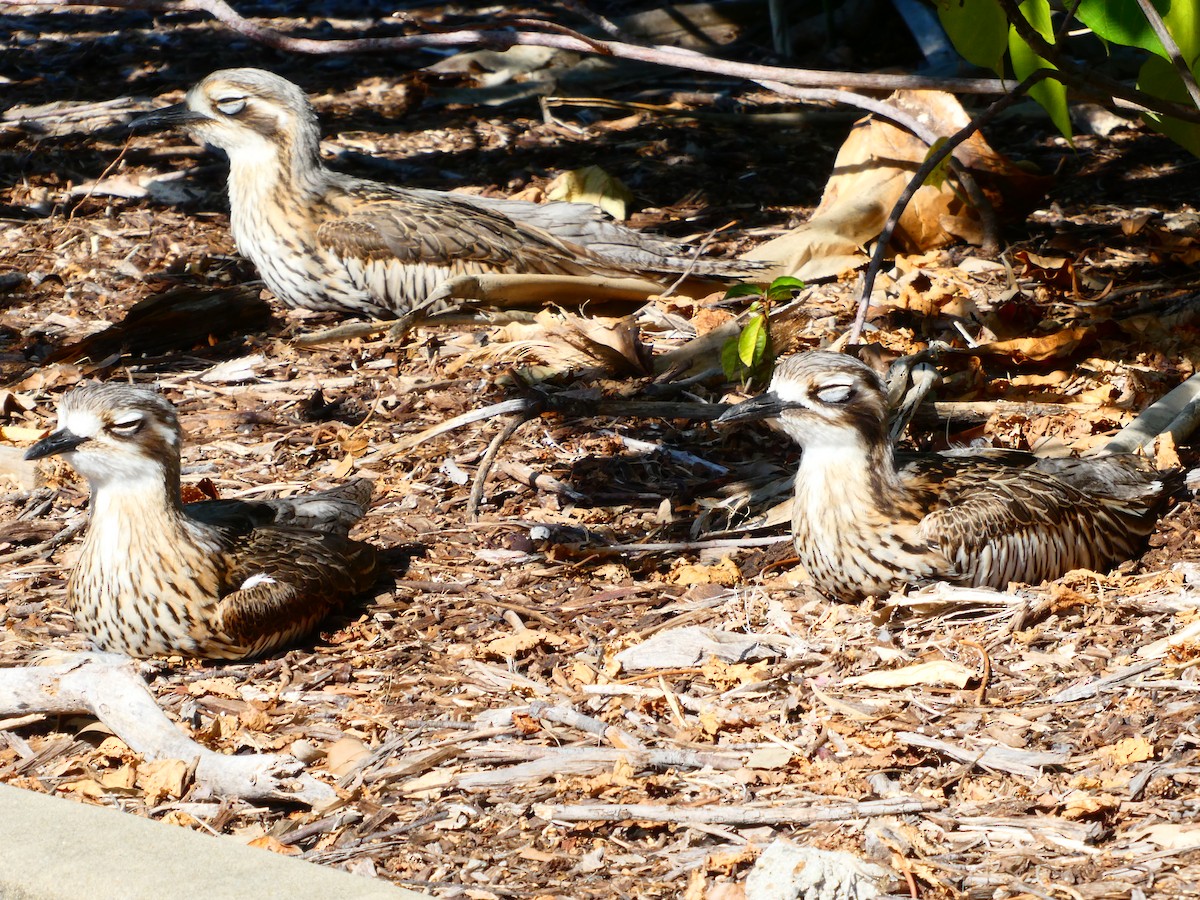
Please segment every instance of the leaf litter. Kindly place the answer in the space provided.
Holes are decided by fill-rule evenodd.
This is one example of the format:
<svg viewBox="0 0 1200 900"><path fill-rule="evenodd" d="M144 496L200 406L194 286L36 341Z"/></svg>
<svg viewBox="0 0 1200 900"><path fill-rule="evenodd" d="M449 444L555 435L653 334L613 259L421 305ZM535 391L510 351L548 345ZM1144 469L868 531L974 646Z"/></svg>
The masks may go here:
<svg viewBox="0 0 1200 900"><path fill-rule="evenodd" d="M0 780L106 805L445 896L741 897L755 860L778 840L853 857L893 896L1027 896L1065 885L1077 896L1184 895L1196 884L1196 636L1200 550L1191 501L1166 516L1145 556L1110 575L1073 572L1054 584L995 592L924 589L875 608L828 602L805 584L785 543L707 547L704 539L762 512L794 466L794 450L764 431L725 435L690 419L538 414L504 442L476 523L463 520L472 479L501 425L481 419L386 455L378 450L519 391L571 387L614 400L640 399L656 382L654 363L710 334L716 355L695 354L696 366L718 366L728 312L689 300L658 298L632 317L548 310L526 324L422 327L400 345L378 334L307 349L292 340L329 320L275 309L275 322L217 331L220 322L108 334L136 306L176 283L200 292L235 291L254 274L234 253L219 200L221 171L181 138L136 141L106 191L94 190L120 144L65 125L35 132L5 119L0 162L11 174L0 231L4 270L20 274L0 306L0 354L5 386L0 450L17 449L52 425L53 398L84 377L132 377L161 384L184 420L186 486L204 496L253 496L356 475L374 479L377 501L358 533L393 553L395 581L327 622L319 636L273 659L219 667L168 659L149 683L161 707L198 742L225 753L292 752L339 795L316 809L191 798L188 762L148 763L92 720L19 717L0 723ZM935 397L940 430L911 429L923 447L973 439L1014 447L1081 449L1110 434L1195 371L1195 189L1171 180L1182 159L1158 136L1122 129L1105 138L1081 136L1044 202L1017 229L1012 253L989 260L959 246L905 254L875 286L868 338L884 361L941 339L955 342ZM680 123L644 113L578 120L575 131L513 113L411 110L402 132L389 127L408 101L371 79L340 78L317 102L346 147L399 160L418 184L440 187L462 180L487 193L545 192L556 174L580 170L590 141L606 147L603 169L633 190L632 221L681 235L738 221L710 250L743 250L818 201L822 184L793 177L797 153L827 172L840 139L830 129L747 143L717 132L702 150ZM62 601L77 536L55 537L86 515L84 487L60 464L23 483L2 456L3 666L25 665L46 649L82 648ZM771 339L780 352L835 342L853 316L852 283L840 280L772 310ZM999 149L1062 161L1041 127L1018 121ZM96 101L184 86L175 70L134 92L114 75L95 82ZM153 199L152 178L176 166L190 169L185 201ZM686 386L697 401L721 402L720 377ZM732 483L762 491L749 506L721 494ZM1159 176L1134 187L1119 177L1133 163ZM47 89L21 84L28 108L54 98ZM190 33L230 53L211 24ZM731 184L730 160L757 177ZM641 552L612 548L651 543L681 549ZM694 165L685 175L668 160L683 153ZM75 122L106 110L70 110ZM518 147L519 163L492 149Z"/></svg>

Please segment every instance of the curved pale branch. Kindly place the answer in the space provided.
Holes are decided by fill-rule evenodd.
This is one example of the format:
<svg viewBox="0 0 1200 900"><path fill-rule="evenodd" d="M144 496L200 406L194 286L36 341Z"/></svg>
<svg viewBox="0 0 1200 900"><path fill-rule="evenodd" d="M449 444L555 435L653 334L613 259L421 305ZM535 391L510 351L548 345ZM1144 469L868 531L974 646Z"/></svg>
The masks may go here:
<svg viewBox="0 0 1200 900"><path fill-rule="evenodd" d="M293 757L274 754L226 755L210 750L187 737L164 713L136 670L134 661L114 654L74 654L68 661L50 665L0 669L0 716L26 715L32 712L94 715L133 750L149 760L178 759L196 763L194 778L198 796L240 797L252 800L285 801L313 805L334 799L334 790L305 773L303 764Z"/></svg>

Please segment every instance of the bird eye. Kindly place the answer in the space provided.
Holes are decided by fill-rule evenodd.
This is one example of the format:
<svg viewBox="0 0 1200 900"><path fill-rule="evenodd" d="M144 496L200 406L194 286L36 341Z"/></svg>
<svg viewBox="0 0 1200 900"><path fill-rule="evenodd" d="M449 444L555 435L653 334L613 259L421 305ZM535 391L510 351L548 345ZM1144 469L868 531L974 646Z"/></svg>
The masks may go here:
<svg viewBox="0 0 1200 900"><path fill-rule="evenodd" d="M130 436L138 432L144 424L144 419L140 416L129 419L113 422L109 424L108 429L112 432L121 436Z"/></svg>
<svg viewBox="0 0 1200 900"><path fill-rule="evenodd" d="M853 389L851 385L845 384L834 384L825 386L817 390L817 398L823 402L833 404L847 402L853 395Z"/></svg>
<svg viewBox="0 0 1200 900"><path fill-rule="evenodd" d="M223 114L231 116L236 115L244 109L246 104L246 98L239 96L222 99L215 101L216 108Z"/></svg>

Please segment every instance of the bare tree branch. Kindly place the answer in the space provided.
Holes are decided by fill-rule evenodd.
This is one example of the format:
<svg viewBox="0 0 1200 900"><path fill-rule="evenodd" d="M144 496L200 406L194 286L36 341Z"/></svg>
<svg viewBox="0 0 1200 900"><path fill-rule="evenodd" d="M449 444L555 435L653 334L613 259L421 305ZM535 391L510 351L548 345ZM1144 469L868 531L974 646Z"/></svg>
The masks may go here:
<svg viewBox="0 0 1200 900"><path fill-rule="evenodd" d="M1037 32L1021 12L1016 0L996 0L1020 38L1026 42L1035 53L1057 68L1052 74L1055 79L1083 94L1104 103L1111 103L1112 99L1122 100L1140 110L1148 110L1195 123L1200 123L1200 109L1154 97L1100 74L1069 59Z"/></svg>
<svg viewBox="0 0 1200 900"><path fill-rule="evenodd" d="M1165 49L1172 63L1177 70L1194 104L1200 109L1200 89L1192 72L1184 58L1178 45L1166 27L1164 22L1157 10L1149 0L1137 0L1148 22Z"/></svg>
<svg viewBox="0 0 1200 900"><path fill-rule="evenodd" d="M1057 75L1053 70L1039 69L1024 80L1008 95L995 102L982 114L950 137L935 151L930 154L914 174L903 192L894 205L875 246L864 278L857 313L849 335L849 343L857 343L861 336L874 282L880 270L894 231L905 209L913 196L939 164L961 144L999 113L1024 96L1032 86L1047 78Z"/></svg>
<svg viewBox="0 0 1200 900"><path fill-rule="evenodd" d="M523 20L523 25L547 29L542 31L517 31L503 24L492 28L465 28L448 31L382 38L336 39L295 38L242 17L224 0L27 0L12 0L13 6L81 6L183 12L203 12L215 17L232 31L276 49L311 54L386 53L431 47L473 46L502 51L521 44L621 58L756 81L765 80L815 87L846 88L877 90L916 89L940 90L963 94L1005 94L1007 86L999 79L959 79L795 69L717 59L691 50L665 46L646 47L630 43L595 39L547 22Z"/></svg>

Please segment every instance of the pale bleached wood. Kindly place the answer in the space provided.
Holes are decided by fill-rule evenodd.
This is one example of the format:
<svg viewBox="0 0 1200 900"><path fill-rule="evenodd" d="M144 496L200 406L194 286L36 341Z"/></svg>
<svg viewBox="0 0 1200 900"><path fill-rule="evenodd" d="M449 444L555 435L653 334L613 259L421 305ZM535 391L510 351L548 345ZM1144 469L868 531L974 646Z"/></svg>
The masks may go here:
<svg viewBox="0 0 1200 900"><path fill-rule="evenodd" d="M333 800L334 790L305 773L303 763L293 757L278 754L226 755L210 750L190 739L165 715L137 671L134 660L114 654L79 653L50 665L0 669L0 717L38 713L94 715L128 746L148 760L177 759L195 763L193 799L236 797L252 800L281 800L312 805Z"/></svg>
<svg viewBox="0 0 1200 900"><path fill-rule="evenodd" d="M760 807L717 805L690 808L657 804L534 804L533 813L540 818L562 822L601 821L609 822L631 820L683 824L725 824L743 826L790 824L808 824L820 821L840 821L873 816L896 815L934 811L942 806L936 801L918 798L899 798L846 803L842 797L815 798L811 803L798 804L794 803Z"/></svg>

